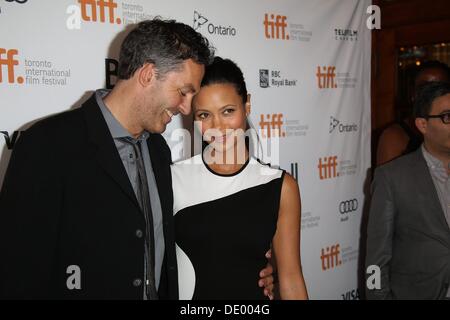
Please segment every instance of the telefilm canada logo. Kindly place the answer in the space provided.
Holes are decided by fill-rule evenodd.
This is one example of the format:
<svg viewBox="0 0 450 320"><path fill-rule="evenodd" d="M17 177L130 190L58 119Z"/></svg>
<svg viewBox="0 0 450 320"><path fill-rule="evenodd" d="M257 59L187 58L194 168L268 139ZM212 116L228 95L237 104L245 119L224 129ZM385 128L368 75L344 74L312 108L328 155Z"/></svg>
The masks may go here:
<svg viewBox="0 0 450 320"><path fill-rule="evenodd" d="M224 36L230 36L232 37L236 36L237 32L236 28L232 26L228 25L224 25L214 22L198 11L194 10L193 25L194 30L199 31L204 31L206 30L209 34L213 35Z"/></svg>
<svg viewBox="0 0 450 320"><path fill-rule="evenodd" d="M356 42L358 39L358 30L352 29L347 29L335 28L334 30L334 34L335 40L339 41L343 41Z"/></svg>
<svg viewBox="0 0 450 320"><path fill-rule="evenodd" d="M281 71L279 70L260 69L259 71L260 79L260 87L263 88L268 88L273 87L277 88L284 87L296 87L299 80L295 79L291 79L284 77Z"/></svg>

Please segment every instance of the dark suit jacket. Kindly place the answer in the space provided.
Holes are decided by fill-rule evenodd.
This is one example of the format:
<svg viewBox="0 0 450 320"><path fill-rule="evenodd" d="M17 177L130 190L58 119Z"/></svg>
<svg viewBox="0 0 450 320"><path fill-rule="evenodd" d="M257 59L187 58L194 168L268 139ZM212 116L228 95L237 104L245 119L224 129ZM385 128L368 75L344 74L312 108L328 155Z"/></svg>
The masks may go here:
<svg viewBox="0 0 450 320"><path fill-rule="evenodd" d="M373 194L369 218L367 247L366 266L377 265L381 268L381 290L367 290L367 298L372 299L438 299L445 298L450 280L450 229L447 222L421 148L414 152L377 168L373 185Z"/></svg>
<svg viewBox="0 0 450 320"><path fill-rule="evenodd" d="M145 221L107 125L93 95L81 108L59 114L38 122L22 134L13 151L0 195L0 298L123 299L143 299L143 285L135 286L144 275L144 239L137 236L137 230L145 230ZM173 223L173 200L170 168L171 158L169 149L161 134L150 134L148 144L162 206L165 241L165 255L160 288L160 298L178 299L178 288ZM67 273L67 267L77 265L81 271L81 290L69 290L65 282L74 272Z"/></svg>

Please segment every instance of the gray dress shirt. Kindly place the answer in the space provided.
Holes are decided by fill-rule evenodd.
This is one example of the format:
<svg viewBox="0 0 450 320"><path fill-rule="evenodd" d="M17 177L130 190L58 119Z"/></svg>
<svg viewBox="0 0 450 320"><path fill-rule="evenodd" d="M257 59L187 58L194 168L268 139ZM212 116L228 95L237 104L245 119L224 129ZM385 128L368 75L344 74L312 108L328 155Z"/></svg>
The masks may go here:
<svg viewBox="0 0 450 320"><path fill-rule="evenodd" d="M447 223L450 228L450 179L446 169L441 161L428 152L422 144L422 151L428 167L440 201ZM450 297L450 287L447 293L447 297Z"/></svg>
<svg viewBox="0 0 450 320"><path fill-rule="evenodd" d="M151 203L153 217L155 244L155 280L156 288L159 287L161 271L165 248L162 221L162 211L156 182L151 162L148 146L146 142L149 136L149 132L145 132L136 139L142 140L142 155L146 172ZM134 158L134 151L131 145L122 141L117 138L132 137L130 133L120 124L103 102L103 98L111 91L101 89L96 91L96 99L113 138L123 164L135 193L137 195L137 167Z"/></svg>

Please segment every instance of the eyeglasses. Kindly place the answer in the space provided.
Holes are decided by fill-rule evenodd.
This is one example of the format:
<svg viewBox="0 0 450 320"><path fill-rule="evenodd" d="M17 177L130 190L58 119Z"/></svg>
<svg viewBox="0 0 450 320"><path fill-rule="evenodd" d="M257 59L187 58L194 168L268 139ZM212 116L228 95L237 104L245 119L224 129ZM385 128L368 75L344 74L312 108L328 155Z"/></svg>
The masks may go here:
<svg viewBox="0 0 450 320"><path fill-rule="evenodd" d="M444 124L450 124L450 112L446 112L438 115L428 115L425 117L426 119L433 118L440 118L441 120Z"/></svg>

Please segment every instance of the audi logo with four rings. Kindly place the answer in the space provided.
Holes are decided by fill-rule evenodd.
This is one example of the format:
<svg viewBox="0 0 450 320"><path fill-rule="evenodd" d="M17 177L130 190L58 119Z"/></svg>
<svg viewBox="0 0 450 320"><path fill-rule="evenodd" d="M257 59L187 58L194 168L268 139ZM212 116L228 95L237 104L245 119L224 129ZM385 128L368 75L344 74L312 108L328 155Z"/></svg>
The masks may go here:
<svg viewBox="0 0 450 320"><path fill-rule="evenodd" d="M353 212L357 210L358 208L358 200L356 199L350 199L352 200L342 201L339 205L339 212L342 214Z"/></svg>

